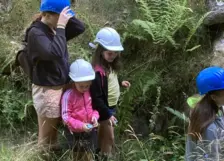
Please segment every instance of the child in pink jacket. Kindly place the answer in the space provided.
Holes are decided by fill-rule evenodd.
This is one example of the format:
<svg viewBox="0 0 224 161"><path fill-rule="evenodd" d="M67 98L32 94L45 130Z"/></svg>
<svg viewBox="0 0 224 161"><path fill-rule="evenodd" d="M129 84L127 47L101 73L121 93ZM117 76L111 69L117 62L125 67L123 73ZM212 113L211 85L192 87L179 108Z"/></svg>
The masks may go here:
<svg viewBox="0 0 224 161"><path fill-rule="evenodd" d="M72 84L73 88L66 91L63 95L61 103L62 103L62 116L63 122L67 125L70 132L72 136L72 143L75 149L80 152L75 155L80 155L82 154L83 160L91 160L91 153L86 153L84 154L80 153L84 148L84 152L89 151L94 149L93 145L95 141L93 136L96 135L96 131L94 128L98 126L98 121L99 115L97 111L92 109L92 101L89 90L91 83L95 78L95 73L90 63L82 59L79 59L71 64L70 69L69 76L74 83ZM81 156L76 156L79 157Z"/></svg>

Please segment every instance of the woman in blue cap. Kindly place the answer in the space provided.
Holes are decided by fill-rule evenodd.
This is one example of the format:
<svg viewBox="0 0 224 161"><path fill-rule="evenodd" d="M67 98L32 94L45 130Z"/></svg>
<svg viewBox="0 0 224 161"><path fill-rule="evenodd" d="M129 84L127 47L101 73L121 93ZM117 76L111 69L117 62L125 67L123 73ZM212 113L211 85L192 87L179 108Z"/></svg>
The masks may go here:
<svg viewBox="0 0 224 161"><path fill-rule="evenodd" d="M60 119L60 101L63 89L65 84L69 83L69 76L68 78L69 69L67 43L67 41L75 37L84 32L85 28L82 22L75 18L75 14L70 8L70 0L42 0L40 8L41 13L27 30L26 35L28 46L28 52L30 60L33 66L32 75L32 93L34 105L37 113L39 130L38 137L38 144L42 146L47 145L53 148L56 144L57 138L57 126Z"/></svg>
<svg viewBox="0 0 224 161"><path fill-rule="evenodd" d="M210 67L205 69L200 72L196 79L196 85L201 97L193 108L190 115L190 122L188 130L188 135L186 145L186 150L185 161L193 161L202 159L203 160L210 160L217 161L223 158L223 145L221 144L224 138L224 125L223 110L222 106L224 105L224 69L219 67Z"/></svg>

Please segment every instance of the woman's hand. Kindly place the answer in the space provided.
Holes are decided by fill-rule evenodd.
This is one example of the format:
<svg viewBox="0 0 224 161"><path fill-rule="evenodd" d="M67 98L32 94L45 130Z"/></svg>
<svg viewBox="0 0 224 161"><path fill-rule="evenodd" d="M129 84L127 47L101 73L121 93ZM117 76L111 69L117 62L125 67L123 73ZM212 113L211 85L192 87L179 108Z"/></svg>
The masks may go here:
<svg viewBox="0 0 224 161"><path fill-rule="evenodd" d="M71 10L69 6L68 6L64 8L60 14L59 17L57 25L57 27L61 28L65 28L70 18L71 18L74 16L70 13L69 13Z"/></svg>

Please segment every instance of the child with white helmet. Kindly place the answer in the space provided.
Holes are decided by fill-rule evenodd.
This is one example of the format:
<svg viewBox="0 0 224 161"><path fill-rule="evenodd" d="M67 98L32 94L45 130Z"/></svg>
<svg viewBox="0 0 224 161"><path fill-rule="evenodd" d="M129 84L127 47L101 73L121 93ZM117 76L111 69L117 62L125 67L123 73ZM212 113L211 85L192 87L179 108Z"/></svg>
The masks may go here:
<svg viewBox="0 0 224 161"><path fill-rule="evenodd" d="M73 88L66 91L63 95L61 103L62 111L62 116L63 122L67 125L69 130L73 136L72 137L72 141L70 142L70 146L75 146L71 148L75 148L79 152L77 157L82 157L84 161L92 160L92 153L86 153L95 150L94 144L95 140L94 135L96 135L95 129L98 125L98 121L99 115L97 111L92 109L92 103L91 96L89 91L91 83L95 78L95 73L90 63L80 58L71 64L70 69L69 76L73 82ZM85 153L79 153L84 151Z"/></svg>
<svg viewBox="0 0 224 161"><path fill-rule="evenodd" d="M196 95L192 97L190 97L187 101L189 105L192 109L190 116L190 123L188 129L188 135L186 145L186 152L185 159L186 161L205 160L211 160L215 161L222 160L224 156L223 155L224 128L223 106L224 104L224 69L220 67L216 67L212 66L214 67L209 67L201 71L198 75L196 79L196 83L200 96Z"/></svg>
<svg viewBox="0 0 224 161"><path fill-rule="evenodd" d="M111 156L112 149L114 142L114 125L116 125L117 121L115 117L115 110L119 99L120 93L120 85L126 87L130 87L130 82L126 81L119 83L117 74L120 70L121 65L120 60L121 51L125 50L122 45L120 40L120 36L117 31L112 28L108 27L104 27L97 33L96 38L94 42L98 44L97 46L90 43L91 47L97 47L93 56L92 63L96 73L96 79L94 80L90 89L91 91L92 100L93 104L93 108L97 110L100 115L99 122L100 124L98 133L99 147L99 151L102 157L107 159L110 154Z"/></svg>

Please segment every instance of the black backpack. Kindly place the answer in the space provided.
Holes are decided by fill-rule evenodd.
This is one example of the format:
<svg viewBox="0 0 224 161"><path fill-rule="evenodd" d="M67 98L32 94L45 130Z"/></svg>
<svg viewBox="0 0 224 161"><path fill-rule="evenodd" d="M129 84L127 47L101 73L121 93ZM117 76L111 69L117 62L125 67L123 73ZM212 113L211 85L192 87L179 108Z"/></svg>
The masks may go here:
<svg viewBox="0 0 224 161"><path fill-rule="evenodd" d="M30 58L28 51L28 42L27 44L28 37L28 33L32 27L36 27L33 25L31 25L26 31L24 40L22 42L22 46L18 51L16 55L15 64L16 67L19 67L20 66L23 70L26 75L30 78L31 81L32 79L33 65Z"/></svg>

